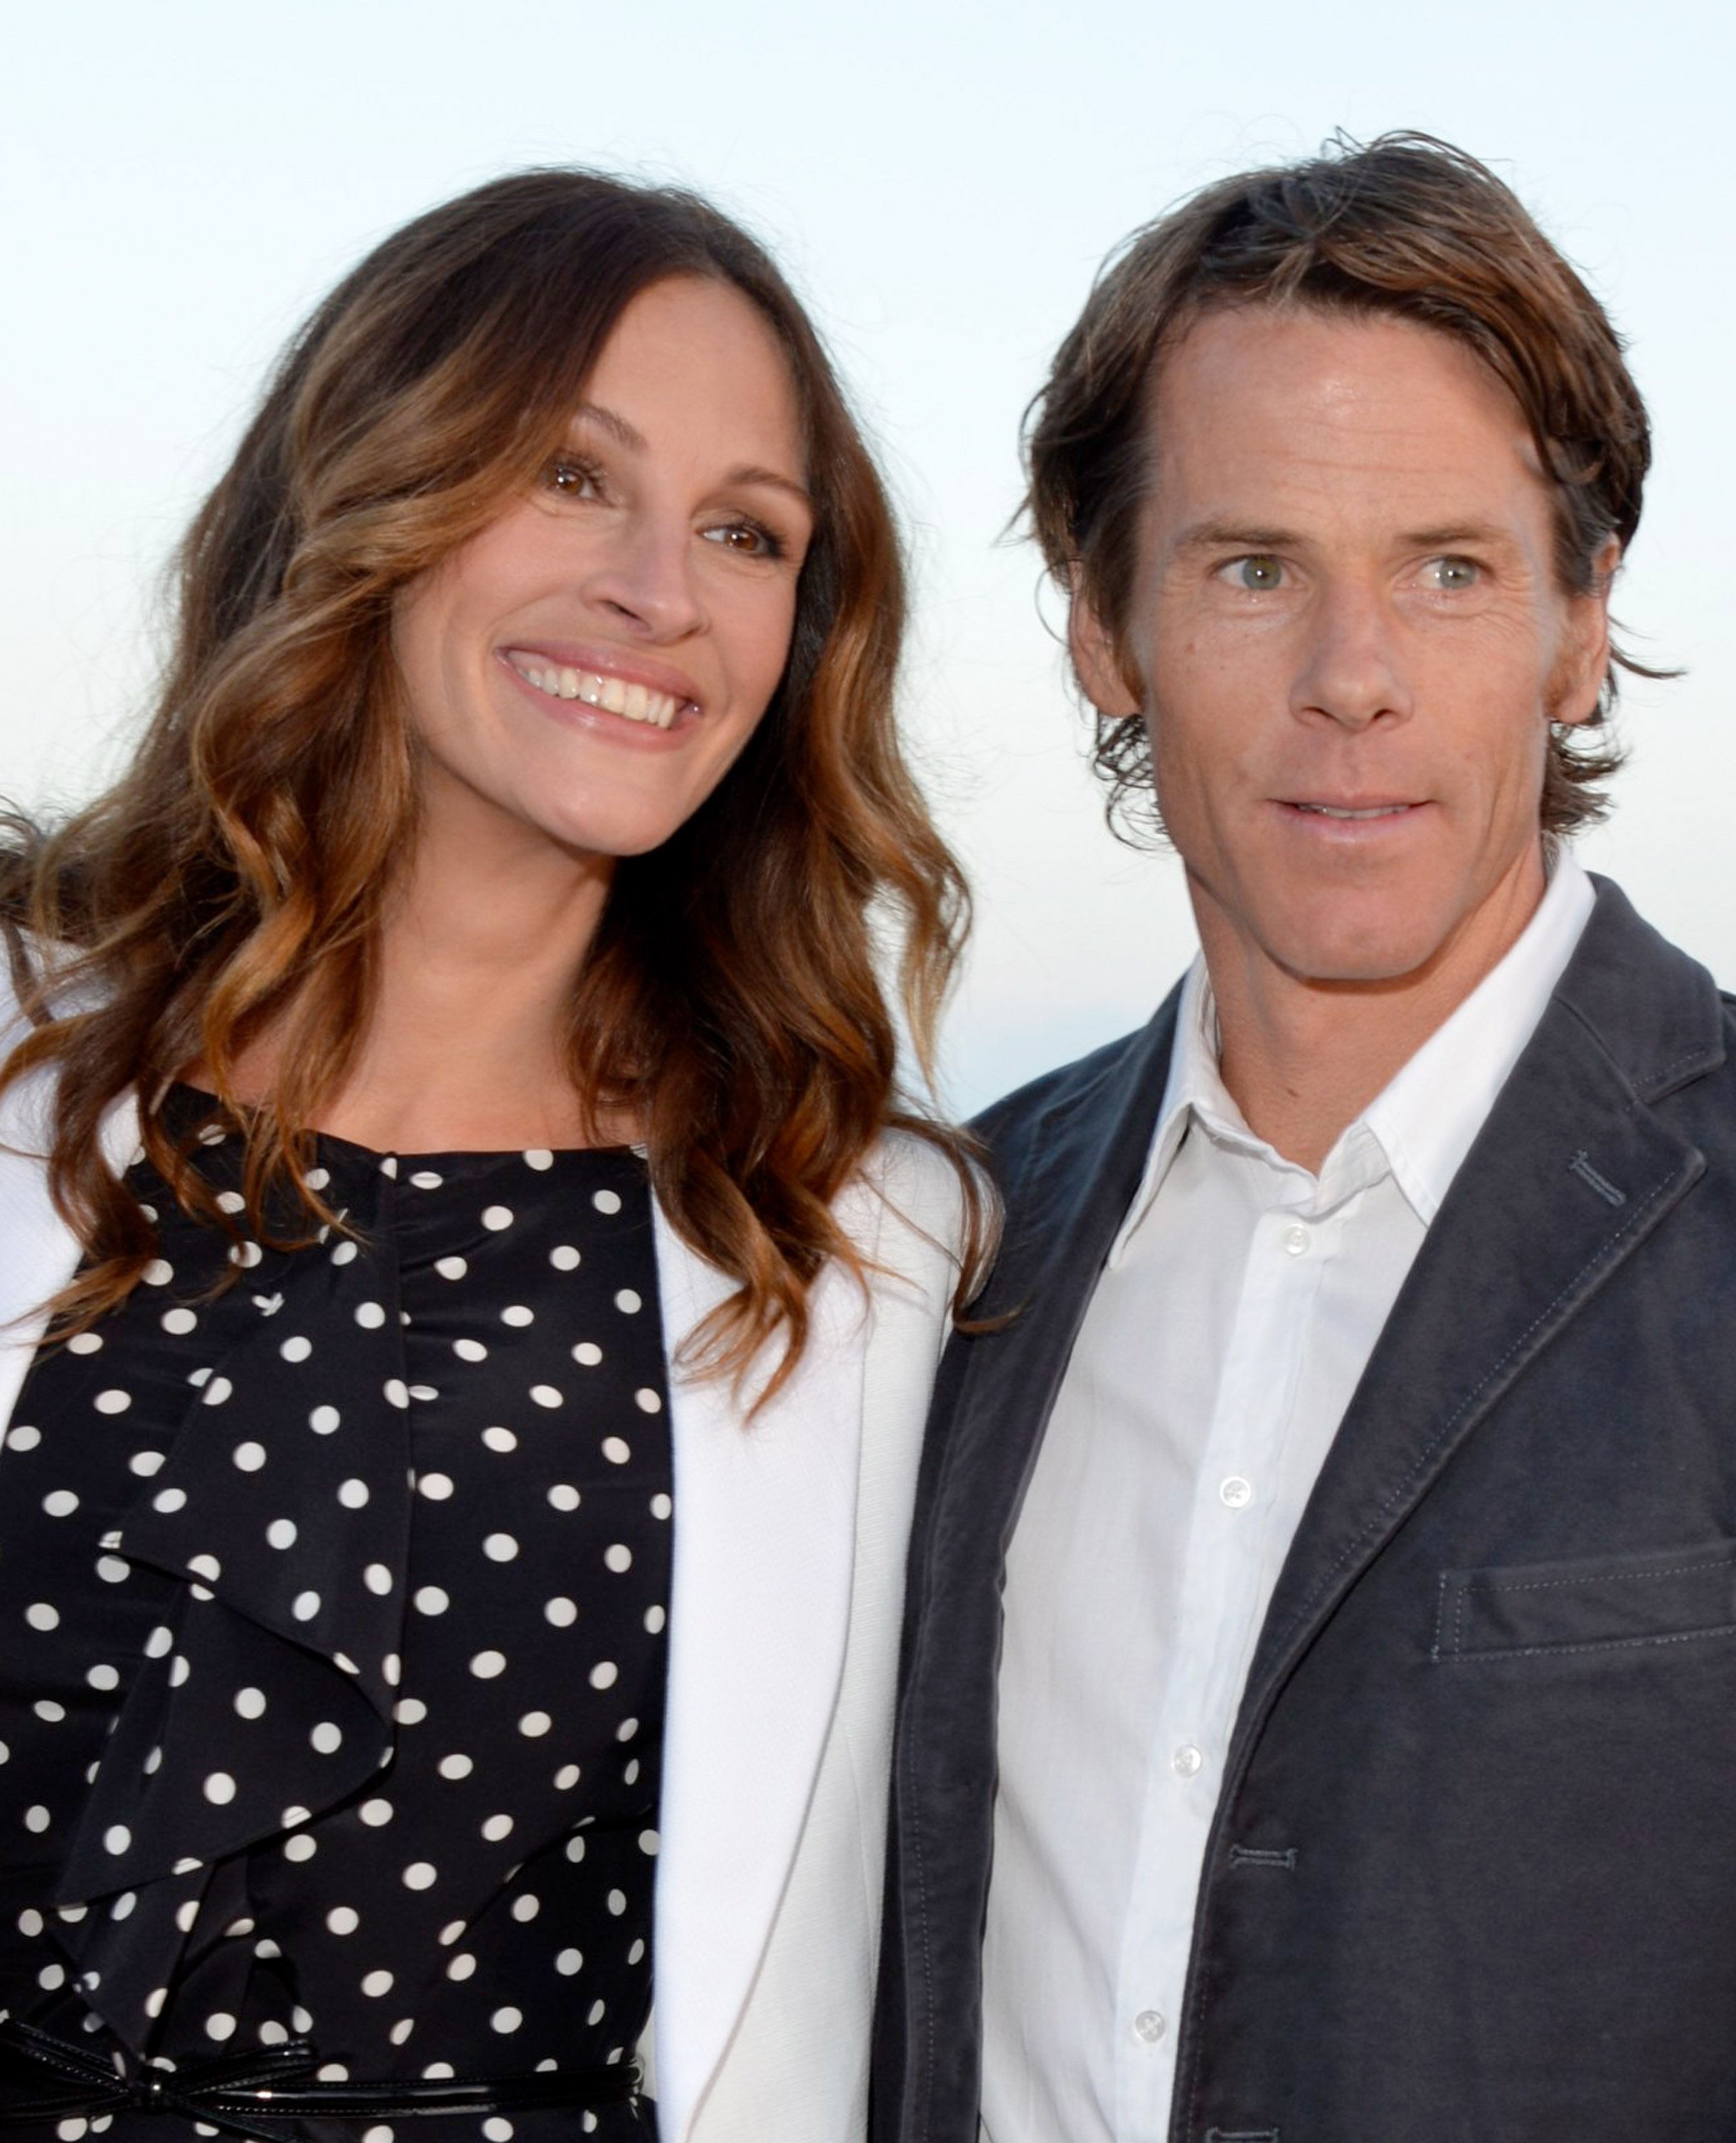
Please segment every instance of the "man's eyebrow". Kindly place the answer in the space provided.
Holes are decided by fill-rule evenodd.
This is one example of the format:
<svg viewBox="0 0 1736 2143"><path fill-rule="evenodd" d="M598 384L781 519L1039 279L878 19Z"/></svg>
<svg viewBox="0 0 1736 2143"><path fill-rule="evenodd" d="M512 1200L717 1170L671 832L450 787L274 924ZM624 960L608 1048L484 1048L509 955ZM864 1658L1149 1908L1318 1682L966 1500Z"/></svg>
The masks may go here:
<svg viewBox="0 0 1736 2143"><path fill-rule="evenodd" d="M1304 541L1298 532L1274 527L1208 518L1185 527L1176 539L1175 548L1180 551L1232 549L1250 554L1297 548Z"/></svg>
<svg viewBox="0 0 1736 2143"><path fill-rule="evenodd" d="M648 450L645 438L628 420L604 405L583 402L573 411L573 422L593 423L631 453L641 453ZM766 486L784 491L811 511L814 503L809 491L795 478L757 464L741 464L728 471L723 481L726 486Z"/></svg>
<svg viewBox="0 0 1736 2143"><path fill-rule="evenodd" d="M1511 531L1492 522L1471 521L1450 523L1407 532L1399 539L1403 548L1427 551L1444 551L1463 546L1511 548L1514 540Z"/></svg>

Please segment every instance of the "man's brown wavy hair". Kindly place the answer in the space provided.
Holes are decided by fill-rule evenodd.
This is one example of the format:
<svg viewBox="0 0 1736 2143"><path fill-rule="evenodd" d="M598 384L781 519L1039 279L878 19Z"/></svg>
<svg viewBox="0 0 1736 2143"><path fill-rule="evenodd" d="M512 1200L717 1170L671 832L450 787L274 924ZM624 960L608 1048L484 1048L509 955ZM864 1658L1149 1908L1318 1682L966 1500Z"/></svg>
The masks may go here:
<svg viewBox="0 0 1736 2143"><path fill-rule="evenodd" d="M50 834L15 819L0 878L30 1032L0 1070L0 1092L45 1068L57 1073L48 1158L52 1195L87 1250L85 1269L55 1301L62 1331L87 1324L129 1294L158 1250L153 1223L106 1160L98 1128L118 1100L137 1099L145 1150L190 1212L276 1242L331 1221L310 1179L311 1130L351 1069L374 997L381 916L414 845L416 765L388 640L398 594L482 528L556 450L611 327L636 294L668 276L720 278L771 323L795 383L818 527L802 570L789 663L766 715L716 791L665 845L618 864L598 934L571 993L566 1047L573 1081L593 1111L640 1125L655 1194L680 1234L738 1283L702 1350L724 1372L739 1372L773 1336L785 1341L779 1380L805 1343L809 1288L828 1258L862 1269L829 1205L883 1132L902 1130L938 1149L957 1168L972 1240L983 1219L967 1141L901 1092L897 1026L879 970L895 947L903 1013L922 1066L968 919L964 882L927 813L898 736L893 697L905 603L901 545L881 483L814 328L766 253L695 195L569 168L507 176L425 214L382 243L322 304L289 347L232 463L194 521L179 556L175 634L155 711L127 772L101 799ZM160 1108L169 1083L193 1062L248 1138L245 1216L221 1214ZM280 1068L270 1094L244 1101L234 1067L268 1027Z"/></svg>
<svg viewBox="0 0 1736 2143"><path fill-rule="evenodd" d="M1210 185L1131 236L1110 256L1026 416L1027 517L1051 572L1070 596L1083 596L1118 641L1125 627L1151 452L1150 381L1161 359L1205 313L1229 307L1298 306L1334 314L1396 316L1465 344L1511 393L1527 424L1555 500L1557 575L1565 593L1590 593L1600 585L1600 557L1612 536L1625 553L1638 525L1651 449L1647 413L1603 307L1509 188L1473 157L1427 135L1395 131L1363 146L1342 141L1318 158L1241 174ZM1541 809L1545 830L1560 835L1605 814L1605 783L1623 758L1606 730L1621 671L1661 676L1613 645L1596 707L1587 722L1551 726ZM1149 738L1144 718L1097 713L1093 761L1108 784L1110 821L1135 840L1158 823Z"/></svg>

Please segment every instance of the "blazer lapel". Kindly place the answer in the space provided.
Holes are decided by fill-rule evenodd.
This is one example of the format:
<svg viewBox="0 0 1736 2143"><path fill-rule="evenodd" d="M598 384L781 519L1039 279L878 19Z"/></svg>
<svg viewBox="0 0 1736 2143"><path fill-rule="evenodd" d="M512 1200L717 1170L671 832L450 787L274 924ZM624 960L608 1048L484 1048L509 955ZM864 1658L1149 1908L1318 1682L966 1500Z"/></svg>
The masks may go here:
<svg viewBox="0 0 1736 2143"><path fill-rule="evenodd" d="M1650 931L1607 885L1576 955L1431 1228L1341 1425L1277 1585L1247 1686L1236 1741L1244 1753L1275 1690L1318 1626L1515 1380L1644 1242L1704 1170L1704 1157L1646 1106L1723 1059L1718 997L1709 976Z"/></svg>
<svg viewBox="0 0 1736 2143"><path fill-rule="evenodd" d="M789 1381L751 1420L730 1383L670 1370L675 1486L671 1632L657 1898L654 2028L660 2132L668 2143L685 2139L749 1997L801 1833L842 1675L853 1574L867 1313L861 1288L834 1266L815 1285L809 1344ZM665 1344L671 1353L734 1284L685 1244L659 1213L657 1250ZM841 1200L838 1217L868 1256L873 1256L879 1207L873 1193L860 1186Z"/></svg>

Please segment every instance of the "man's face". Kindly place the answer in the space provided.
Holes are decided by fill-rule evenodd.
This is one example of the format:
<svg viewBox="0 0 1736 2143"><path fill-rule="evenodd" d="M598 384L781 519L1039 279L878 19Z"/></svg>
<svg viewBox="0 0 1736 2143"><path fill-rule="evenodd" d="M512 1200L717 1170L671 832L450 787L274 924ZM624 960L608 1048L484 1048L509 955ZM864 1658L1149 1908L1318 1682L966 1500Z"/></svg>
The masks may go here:
<svg viewBox="0 0 1736 2143"><path fill-rule="evenodd" d="M1555 574L1551 502L1521 413L1504 388L1457 342L1397 319L1251 307L1208 314L1160 363L1150 398L1154 453L1130 600L1117 648L1085 603L1075 605L1074 654L1091 698L1111 715L1143 708L1150 734L1160 810L1185 868L1208 957L1240 964L1249 987L1287 977L1303 984L1382 984L1433 973L1468 991L1520 933L1543 886L1539 811L1549 720L1580 721L1593 710L1606 656L1605 597L1565 596Z"/></svg>

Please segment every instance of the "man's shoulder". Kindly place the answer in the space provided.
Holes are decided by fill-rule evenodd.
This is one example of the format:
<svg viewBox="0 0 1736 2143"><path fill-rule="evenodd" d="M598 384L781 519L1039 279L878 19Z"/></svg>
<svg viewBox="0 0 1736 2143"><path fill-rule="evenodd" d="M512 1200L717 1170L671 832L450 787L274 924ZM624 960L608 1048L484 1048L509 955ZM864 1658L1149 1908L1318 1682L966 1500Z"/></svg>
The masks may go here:
<svg viewBox="0 0 1736 2143"><path fill-rule="evenodd" d="M972 1121L971 1127L989 1151L999 1174L1015 1171L1041 1126L1057 1117L1108 1105L1123 1086L1133 1059L1162 1044L1155 1031L1171 1008L1167 1002L1153 1021L1033 1079L990 1105Z"/></svg>

